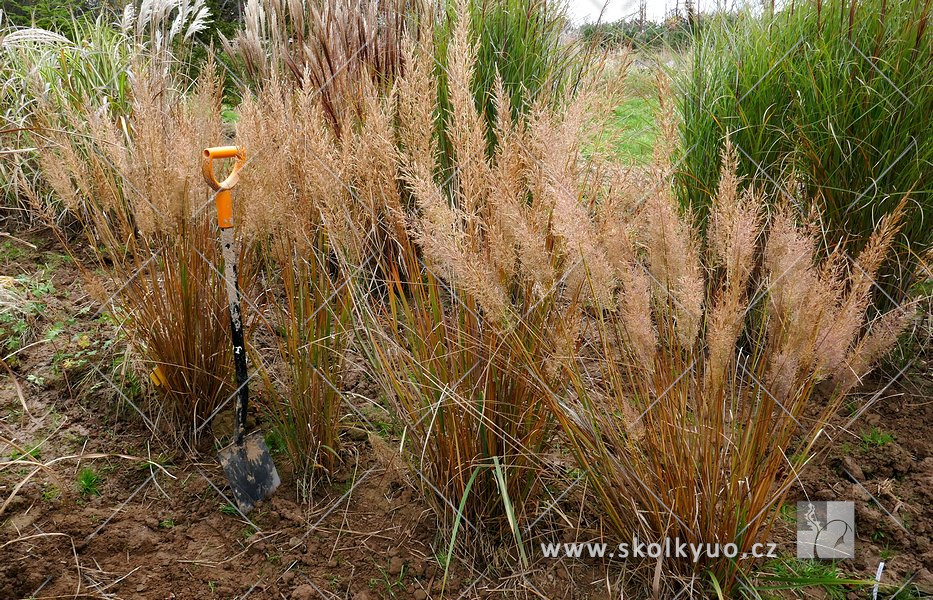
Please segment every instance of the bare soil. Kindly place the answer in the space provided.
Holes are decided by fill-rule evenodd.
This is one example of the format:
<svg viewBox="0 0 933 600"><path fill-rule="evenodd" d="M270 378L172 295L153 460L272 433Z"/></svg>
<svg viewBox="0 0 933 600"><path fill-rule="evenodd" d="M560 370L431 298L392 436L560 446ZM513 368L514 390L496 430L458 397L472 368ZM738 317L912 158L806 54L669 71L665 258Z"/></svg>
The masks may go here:
<svg viewBox="0 0 933 600"><path fill-rule="evenodd" d="M0 460L9 461L0 472L0 549L0 598L353 598L617 598L619 585L627 588L627 597L649 597L651 593L626 577L627 564L541 558L538 542L600 539L584 484L566 496L543 518L525 544L532 552L528 569L506 569L494 556L452 561L446 585L442 566L447 545L416 483L395 457L398 431L348 431L344 469L305 502L283 456L276 457L283 483L278 492L244 518L230 507L224 476L211 452L191 453L156 442L122 394L132 396L141 384L132 375L132 358L123 366L126 343L117 324L95 315L102 306L88 295L86 280L51 237L40 232L16 234L37 247L0 239L0 274L53 285L25 284L26 295L38 304L24 348L6 360L12 372L0 371ZM855 560L837 564L842 574L874 580L879 561L885 561L882 583L893 586L909 581L920 590L933 591L933 454L933 399L933 372L927 356L919 358L890 386L890 367L853 400L853 411L872 402L848 433L834 427L831 446L802 477L787 505L804 498L856 501L858 537ZM783 510L775 537L783 553L794 556L794 516ZM363 411L379 405L377 396L365 380L353 389ZM85 468L100 477L95 489L81 491L78 483ZM554 456L555 471L568 471L568 457ZM841 597L864 598L870 591L855 587ZM810 591L778 593L778 597L809 597ZM829 597L817 588L811 595Z"/></svg>

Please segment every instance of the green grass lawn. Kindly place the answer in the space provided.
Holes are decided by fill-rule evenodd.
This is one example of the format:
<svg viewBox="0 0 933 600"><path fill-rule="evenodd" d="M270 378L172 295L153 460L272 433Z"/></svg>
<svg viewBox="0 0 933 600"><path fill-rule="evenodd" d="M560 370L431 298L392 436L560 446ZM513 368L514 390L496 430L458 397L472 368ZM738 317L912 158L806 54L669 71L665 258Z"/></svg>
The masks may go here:
<svg viewBox="0 0 933 600"><path fill-rule="evenodd" d="M640 165L649 164L658 133L655 117L659 102L653 98L636 97L628 99L615 108L605 130L601 131L598 138L593 141L587 155L596 150L609 153L615 159Z"/></svg>
<svg viewBox="0 0 933 600"><path fill-rule="evenodd" d="M614 109L606 128L601 131L588 150L592 151L597 149L620 161L643 165L651 162L653 149L658 135L656 117L659 106L656 84L653 75L643 72L631 70L627 75L625 100Z"/></svg>
<svg viewBox="0 0 933 600"><path fill-rule="evenodd" d="M654 98L646 98L641 97L629 99L615 109L610 124L611 130L607 132L607 140L614 156L624 160L632 160L638 164L645 164L651 160L653 149L658 133L655 117L659 102Z"/></svg>

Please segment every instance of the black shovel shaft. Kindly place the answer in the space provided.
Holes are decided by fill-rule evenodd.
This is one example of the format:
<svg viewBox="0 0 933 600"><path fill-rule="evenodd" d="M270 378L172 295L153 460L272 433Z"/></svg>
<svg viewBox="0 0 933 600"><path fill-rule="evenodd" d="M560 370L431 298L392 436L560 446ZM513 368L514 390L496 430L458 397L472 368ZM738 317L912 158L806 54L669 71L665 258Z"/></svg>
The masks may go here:
<svg viewBox="0 0 933 600"><path fill-rule="evenodd" d="M224 275L230 310L232 339L237 389L236 419L236 429L235 440L238 445L242 444L245 433L249 391L247 384L248 378L243 327L240 305L237 270L237 256L232 228L221 228L221 237L222 253L224 264Z"/></svg>

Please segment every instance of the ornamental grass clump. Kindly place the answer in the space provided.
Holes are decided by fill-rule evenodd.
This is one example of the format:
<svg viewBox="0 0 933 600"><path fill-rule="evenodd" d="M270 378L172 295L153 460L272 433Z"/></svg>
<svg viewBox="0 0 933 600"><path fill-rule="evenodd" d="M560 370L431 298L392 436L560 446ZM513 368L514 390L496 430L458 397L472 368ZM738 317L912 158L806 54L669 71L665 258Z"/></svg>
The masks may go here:
<svg viewBox="0 0 933 600"><path fill-rule="evenodd" d="M354 288L357 340L383 393L393 402L405 429L402 447L417 483L436 512L451 547L466 540L487 547L509 541L520 559L527 558L521 533L536 512L546 450L552 440L554 421L540 380L555 386L576 341L583 309L609 290L587 284L584 255L592 272L602 274L610 265L598 246L595 201L610 188L607 171L597 172L578 160L581 144L600 123L588 116L597 94L583 93L559 110L543 101L536 103L526 119L512 119L511 100L500 78L494 86L496 151L487 154L487 121L467 87L451 86L451 113L447 130L453 151L455 176L444 182L436 175L443 160L437 135L437 81L432 48L411 43L405 50L406 71L389 103L374 118L377 123L397 122L397 130L385 129L386 140L396 140L386 179L398 178L404 201L387 212L393 218L392 243L399 249L396 262L382 262L379 271L386 278L386 297L373 299L368 287ZM470 82L476 77L476 46L468 40L469 19L459 19L447 54L451 79ZM538 365L542 371L533 375L528 365Z"/></svg>
<svg viewBox="0 0 933 600"><path fill-rule="evenodd" d="M247 148L250 158L240 173L237 198L247 209L241 222L246 236L261 242L266 254L270 284L264 305L276 337L272 362L262 369L269 399L265 407L283 440L304 494L340 465L340 434L342 418L351 407L342 401L345 362L350 333L349 277L375 294L380 264L398 264L398 246L391 240L404 233L400 192L396 180L392 126L386 102L373 85L368 85L362 102L368 117L337 136L320 96L306 86L295 86L273 74L260 93L241 102L236 141Z"/></svg>
<svg viewBox="0 0 933 600"><path fill-rule="evenodd" d="M35 139L32 125L34 111L42 106L44 127L69 128L68 111L104 112L115 120L129 115L134 68L143 62L165 74L182 68L193 44L210 23L210 11L203 0L158 0L127 4L118 23L111 25L109 13L101 13L95 19L71 17L66 34L35 27L11 27L0 12L0 114L5 118L3 159L0 163L0 186L3 190L3 205L17 220L30 221L43 212L54 212L59 225L70 226L74 219L57 201L54 194L44 184L37 165L37 154L43 140ZM32 194L42 204L38 209L25 200ZM57 114L65 119L56 121Z"/></svg>
<svg viewBox="0 0 933 600"><path fill-rule="evenodd" d="M75 41L57 33L41 29L7 27L0 13L0 111L5 123L3 134L3 159L0 163L0 184L3 190L2 209L17 221L28 222L36 219L38 215L22 191L22 187L28 187L41 198L42 204L56 215L60 224L69 221L42 181L37 163L38 145L31 130L33 115L40 103L61 110L92 104L112 114L124 114L128 106L130 43L101 19L88 23L75 22L72 35Z"/></svg>
<svg viewBox="0 0 933 600"><path fill-rule="evenodd" d="M220 86L212 68L207 66L190 97L177 92L170 77L161 72L138 68L129 118L114 120L100 112L71 108L62 113L50 105L38 109L37 130L47 142L40 150L40 165L44 177L70 212L77 216L94 251L99 265L110 278L98 295L105 311L112 299L127 316L124 324L151 368L155 389L144 415L153 426L193 444L210 433L208 421L233 390L229 330L229 309L224 288L212 198L200 175L200 152L223 138L219 118ZM249 253L240 254L241 280L250 281ZM64 119L68 127L56 126Z"/></svg>
<svg viewBox="0 0 933 600"><path fill-rule="evenodd" d="M337 0L298 2L283 2L276 0L247 0L244 11L244 27L230 41L222 37L224 49L246 81L258 89L264 88L275 75L316 95L329 125L338 136L363 114L360 102L364 86L370 84L387 90L402 68L401 45L407 35L419 33L418 22L428 5L420 0Z"/></svg>
<svg viewBox="0 0 933 600"><path fill-rule="evenodd" d="M346 330L350 315L346 286L336 283L328 270L326 240L320 228L312 239L300 242L286 235L270 241L269 272L280 274L280 284L269 290L265 305L271 309L269 323L275 336L273 366L259 369L267 396L263 404L267 415L283 441L297 480L300 492L305 498L317 482L326 480L340 463L340 442L341 420L344 413L341 390L349 334Z"/></svg>
<svg viewBox="0 0 933 600"><path fill-rule="evenodd" d="M895 341L911 318L911 312L897 308L866 323L875 277L900 228L903 205L879 221L864 249L850 262L839 247L828 255L820 254L819 232L785 203L769 212L767 199L754 187L744 187L737 173L736 152L728 143L723 154L721 181L710 210L707 239L701 238L692 215L681 212L670 186L664 181L666 149L658 149L658 185L641 204L608 213L601 239L618 287L593 316L593 341L583 344L567 372L572 392L553 391L551 404L581 467L588 473L607 520L618 535L653 542L669 538L696 544L734 544L739 555L768 538L781 502L816 450L843 398ZM699 561L668 559L660 565L674 594L682 590L677 585L707 573L726 594L738 583L749 564L720 554ZM673 126L666 126L666 139L673 139ZM658 564L651 560L649 579Z"/></svg>

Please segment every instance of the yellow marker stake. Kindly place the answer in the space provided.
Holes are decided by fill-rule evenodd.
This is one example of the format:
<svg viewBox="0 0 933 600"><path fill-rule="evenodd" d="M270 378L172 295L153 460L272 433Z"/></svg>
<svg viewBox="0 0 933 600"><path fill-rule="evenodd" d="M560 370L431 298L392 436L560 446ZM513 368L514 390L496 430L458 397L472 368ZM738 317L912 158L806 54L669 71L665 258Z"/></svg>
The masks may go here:
<svg viewBox="0 0 933 600"><path fill-rule="evenodd" d="M156 366L150 374L150 379L153 384L158 388L168 389L167 381L164 374L159 366Z"/></svg>

